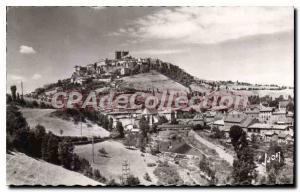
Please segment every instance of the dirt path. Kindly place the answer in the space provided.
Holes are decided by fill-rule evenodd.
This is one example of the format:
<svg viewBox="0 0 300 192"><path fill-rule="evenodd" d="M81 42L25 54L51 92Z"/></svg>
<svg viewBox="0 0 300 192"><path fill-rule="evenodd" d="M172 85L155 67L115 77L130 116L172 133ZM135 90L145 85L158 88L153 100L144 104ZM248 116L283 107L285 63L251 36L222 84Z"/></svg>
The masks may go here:
<svg viewBox="0 0 300 192"><path fill-rule="evenodd" d="M209 141L208 141L202 137L198 135L195 131L191 130L188 135L193 137L198 141L210 148L215 150L220 157L225 160L231 165L233 164L234 158L231 154L228 153L224 150L218 146L214 144Z"/></svg>

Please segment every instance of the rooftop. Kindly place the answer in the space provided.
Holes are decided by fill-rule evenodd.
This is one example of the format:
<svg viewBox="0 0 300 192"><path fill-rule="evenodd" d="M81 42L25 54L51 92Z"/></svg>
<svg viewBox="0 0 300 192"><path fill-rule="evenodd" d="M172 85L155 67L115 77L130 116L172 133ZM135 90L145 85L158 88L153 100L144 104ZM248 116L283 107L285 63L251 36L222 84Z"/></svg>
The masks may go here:
<svg viewBox="0 0 300 192"><path fill-rule="evenodd" d="M288 128L288 125L280 125L270 124L260 123L256 123L248 127L249 128L264 129L279 129L283 130Z"/></svg>
<svg viewBox="0 0 300 192"><path fill-rule="evenodd" d="M227 117L226 115L224 122L240 123L242 123L242 122L245 118L245 116L243 115L228 115Z"/></svg>
<svg viewBox="0 0 300 192"><path fill-rule="evenodd" d="M187 128L191 128L191 125L187 125L186 123L186 125L180 124L161 124L163 125L158 125L158 127L156 128L161 129L174 129Z"/></svg>
<svg viewBox="0 0 300 192"><path fill-rule="evenodd" d="M218 120L213 123L215 125L219 125L223 126L224 124L224 120L222 119L220 120Z"/></svg>

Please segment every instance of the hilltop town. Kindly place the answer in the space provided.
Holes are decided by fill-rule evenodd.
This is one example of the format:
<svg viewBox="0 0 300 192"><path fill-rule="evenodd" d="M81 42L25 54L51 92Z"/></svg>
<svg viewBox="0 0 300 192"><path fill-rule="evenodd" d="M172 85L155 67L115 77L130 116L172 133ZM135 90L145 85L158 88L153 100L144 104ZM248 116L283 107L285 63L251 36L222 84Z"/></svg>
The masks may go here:
<svg viewBox="0 0 300 192"><path fill-rule="evenodd" d="M181 185L185 184L198 185L220 185L233 184L232 171L234 162L239 161L239 156L232 136L240 131L246 145L255 150L252 163L253 169L258 176L249 180L250 184L264 184L270 173L265 160L272 142L285 150L285 162L282 173L289 175L288 179L279 175L276 181L280 183L292 183L292 177L294 133L294 109L293 94L279 94L283 90L289 90L289 88L275 85L255 85L239 82L201 80L192 76L177 66L157 59L149 58L133 58L128 51L115 51L115 59L104 59L85 66L75 66L70 78L39 88L30 94L13 96L15 92L8 96L8 104L15 102L21 107L21 111L31 127L35 127L41 124L45 126L45 130L59 137L78 137L80 141L73 141L75 146L74 153L81 158L86 158L94 169L99 169L105 179L111 178L120 185L126 185L129 173L126 167L131 166L130 174L135 175L142 184L167 185ZM118 96L129 97L138 92L161 99L165 92L166 96L165 102L151 107L144 106L148 97L136 98L135 103L140 103L139 107L131 107L128 100L120 107L113 106L102 108L81 108L82 102L75 104L72 109L64 108L56 109L51 106L52 99L56 93L77 91L83 94L83 98L87 98L90 91L97 92L97 104L100 99L113 93L112 101L116 101ZM175 106L175 100L185 95L189 100L193 97L200 97L199 102L207 101L207 105L196 108L192 104L181 107ZM236 98L244 96L248 99L245 106L223 105L222 100L224 96ZM67 103L70 96L62 98L62 103ZM260 94L259 91L267 91L273 94ZM108 160L108 156L114 157L114 162ZM92 145L92 154L89 153ZM170 97L173 90L174 96Z"/></svg>

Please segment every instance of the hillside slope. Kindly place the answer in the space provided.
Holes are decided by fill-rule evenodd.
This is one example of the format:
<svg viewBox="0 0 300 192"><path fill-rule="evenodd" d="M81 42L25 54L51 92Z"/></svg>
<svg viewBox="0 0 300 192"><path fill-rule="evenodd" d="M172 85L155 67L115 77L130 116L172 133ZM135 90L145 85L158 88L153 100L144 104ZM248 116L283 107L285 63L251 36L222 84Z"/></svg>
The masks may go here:
<svg viewBox="0 0 300 192"><path fill-rule="evenodd" d="M130 76L128 76L121 78L122 82L120 85L120 87L134 88L140 90L150 90L154 89L155 90L159 89L160 91L169 90L174 90L178 91L189 92L189 89L183 85L156 71L151 71L147 73L141 73L136 75Z"/></svg>
<svg viewBox="0 0 300 192"><path fill-rule="evenodd" d="M66 185L70 186L77 185L84 185L82 186L91 185L93 186L98 185L103 185L103 184L95 181L81 174L65 169L60 166L55 165L48 163L44 161L37 160L26 155L22 153L15 153L11 154L7 154L6 157L7 166L6 167L6 181L8 185L51 185L55 186L60 185Z"/></svg>
<svg viewBox="0 0 300 192"><path fill-rule="evenodd" d="M25 108L21 108L20 110L27 121L30 127L33 128L38 124L40 124L44 126L47 131L51 131L54 134L58 136L81 136L81 127L80 123L76 124L72 121L71 120L69 121L61 119L56 117L52 117L50 116L51 112L55 111L55 109L51 109ZM101 127L96 124L89 123L82 123L82 136L90 136L94 135L95 136L107 137L111 134L108 131ZM63 131L62 135L60 134L60 130L64 130Z"/></svg>
<svg viewBox="0 0 300 192"><path fill-rule="evenodd" d="M94 157L96 159L93 163L92 156L92 149L91 151L92 146L89 144L85 145L81 145L75 146L74 152L79 155L79 156L88 160L93 168L101 170L101 173L108 178L112 178L116 180L116 182L120 182L120 177L122 173L122 165L126 159L129 163L130 173L139 178L141 182L141 184L146 185L156 184L157 180L156 176L153 175L153 171L155 167L148 167L146 163L154 163L157 161L157 157L150 154L144 153L142 156L140 150L131 149L127 149L123 144L116 141L110 140L94 144L95 151L99 151L100 149L104 149L108 153L106 157L97 152ZM148 173L151 178L152 183L144 179L145 173Z"/></svg>

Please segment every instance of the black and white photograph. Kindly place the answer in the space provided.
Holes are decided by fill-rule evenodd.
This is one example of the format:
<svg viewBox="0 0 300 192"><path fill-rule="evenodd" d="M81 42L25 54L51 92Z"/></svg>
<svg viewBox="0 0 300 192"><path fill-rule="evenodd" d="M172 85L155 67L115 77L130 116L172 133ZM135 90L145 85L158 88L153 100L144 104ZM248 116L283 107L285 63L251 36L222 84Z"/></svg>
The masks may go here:
<svg viewBox="0 0 300 192"><path fill-rule="evenodd" d="M295 85L295 7L289 6L102 6L6 6L6 186L38 186L129 187L220 187L286 187L295 186L296 178Z"/></svg>

